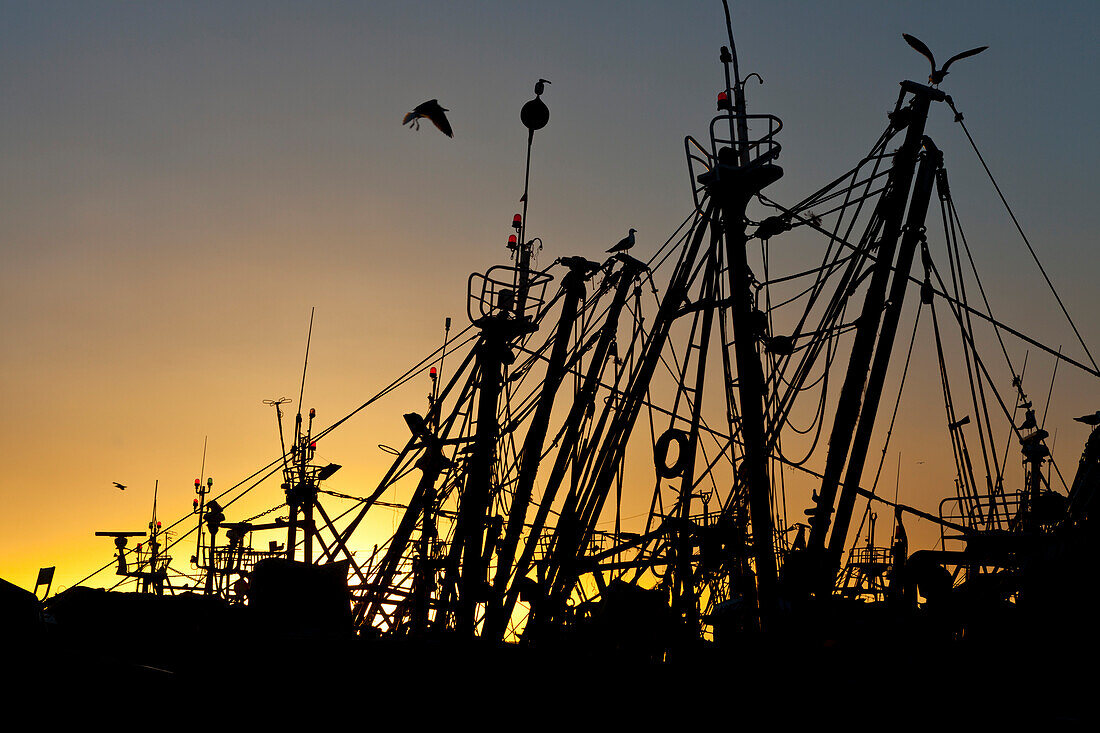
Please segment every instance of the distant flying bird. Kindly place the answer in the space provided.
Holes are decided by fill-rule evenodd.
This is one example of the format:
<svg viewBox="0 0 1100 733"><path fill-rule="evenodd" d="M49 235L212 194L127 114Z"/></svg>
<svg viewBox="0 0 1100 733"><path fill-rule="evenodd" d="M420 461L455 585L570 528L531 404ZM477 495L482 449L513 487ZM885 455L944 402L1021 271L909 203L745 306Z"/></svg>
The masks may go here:
<svg viewBox="0 0 1100 733"><path fill-rule="evenodd" d="M947 69L954 61L964 58L975 55L987 49L988 46L978 47L958 54L952 57L945 63L941 69L937 69L933 54L925 44L915 37L908 34L902 33L903 37L909 45L928 59L931 65L932 72L929 78L929 83L933 85L937 85L942 82L944 78L948 73Z"/></svg>
<svg viewBox="0 0 1100 733"><path fill-rule="evenodd" d="M114 486L121 490L125 490L126 486L118 482L113 482Z"/></svg>
<svg viewBox="0 0 1100 733"><path fill-rule="evenodd" d="M1092 414L1074 418L1075 421L1081 422L1090 425L1100 425L1100 409L1098 411Z"/></svg>
<svg viewBox="0 0 1100 733"><path fill-rule="evenodd" d="M424 118L429 120L442 132L449 137L453 137L453 131L444 113L450 110L441 107L436 99L432 99L416 106L413 111L405 115L402 123L412 126L419 131L419 119Z"/></svg>
<svg viewBox="0 0 1100 733"><path fill-rule="evenodd" d="M624 252L632 248L635 244L635 229L631 228L627 237L623 238L615 245L606 252L613 253Z"/></svg>

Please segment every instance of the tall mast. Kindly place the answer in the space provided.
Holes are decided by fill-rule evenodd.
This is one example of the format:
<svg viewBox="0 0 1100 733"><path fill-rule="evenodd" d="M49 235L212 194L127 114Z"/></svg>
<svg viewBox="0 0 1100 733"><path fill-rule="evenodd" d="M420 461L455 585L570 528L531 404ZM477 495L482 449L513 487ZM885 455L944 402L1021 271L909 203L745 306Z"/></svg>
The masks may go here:
<svg viewBox="0 0 1100 733"><path fill-rule="evenodd" d="M916 249L924 237L924 223L937 172L941 169L942 155L929 138L925 137L922 142L925 149L917 175L891 287L868 381L839 500L829 545L830 556L837 562L843 551L859 484L862 474L895 338Z"/></svg>
<svg viewBox="0 0 1100 733"><path fill-rule="evenodd" d="M901 98L891 118L896 126L906 125L906 137L895 155L884 193L875 211L875 217L882 222L881 236L876 245L875 262L860 316L845 378L837 404L820 492L810 523L811 529L807 549L820 559L821 583L832 586L830 569L838 564L840 556L822 557L841 474L848 458L863 403L863 396L886 302L886 289L891 274L917 160L921 150L930 102L945 99L942 91L907 81L902 83L903 90L913 95L907 109L901 109ZM893 335L882 346L883 359L888 358ZM914 237L923 225L923 212L919 221L912 221ZM847 490L853 493L858 486L851 486ZM845 497L845 511L851 516ZM842 534L847 531L847 517L845 523ZM855 454L862 452L857 446Z"/></svg>
<svg viewBox="0 0 1100 733"><path fill-rule="evenodd" d="M577 580L578 571L609 492L618 477L626 447L658 365L662 362L674 323L683 316L692 316L692 343L679 375L678 393L690 404L689 431L685 433L674 424L658 441L659 446L675 441L685 459L657 470L678 494L673 512L658 519L670 541L669 565L674 571L673 602L680 617L693 626L700 610L692 559L698 539L691 513L698 437L702 426L701 404L713 319L731 323L735 342L720 345L727 374L736 363L739 407L726 389L727 413L744 415L737 428L746 447L740 473L747 488L757 588L739 588L748 603L758 601L763 624L775 605L776 564L763 406L763 374L758 350L761 339L746 254L745 211L750 198L783 174L772 161L780 151L775 136L782 124L770 115L752 116L765 130L757 140L751 138L743 90L732 52L723 46L720 59L724 65L726 91L719 98L720 114L712 120L705 172L696 179L710 199L699 203L695 228L684 245L623 396L604 407L607 430L592 462L591 479L567 496L544 569L542 611L537 615L543 625L565 617L565 603ZM695 153L688 138L689 161L702 161ZM728 297L721 297L722 281L728 276Z"/></svg>
<svg viewBox="0 0 1100 733"><path fill-rule="evenodd" d="M742 440L744 445L743 474L747 482L754 559L761 620L764 625L775 606L776 560L774 546L774 520L771 513L771 488L768 473L768 453L765 435L764 380L759 351L761 333L754 318L755 306L751 288L752 275L747 263L745 213L750 198L782 176L782 169L771 162L778 154L778 146L766 138L754 144L749 137L747 107L740 75L728 7L723 0L731 51L721 50L727 82L727 97L732 91L734 101L731 122L736 124L735 160L730 158L728 149L718 151L718 166L705 186L719 206L730 291L730 312L733 332ZM729 73L731 64L735 73L731 90ZM731 414L736 406L729 404Z"/></svg>

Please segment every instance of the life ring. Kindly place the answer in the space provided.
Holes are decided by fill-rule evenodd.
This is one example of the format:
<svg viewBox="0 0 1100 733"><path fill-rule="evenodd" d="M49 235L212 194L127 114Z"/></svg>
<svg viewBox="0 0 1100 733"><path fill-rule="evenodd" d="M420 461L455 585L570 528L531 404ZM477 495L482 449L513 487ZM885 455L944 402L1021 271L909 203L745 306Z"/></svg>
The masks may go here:
<svg viewBox="0 0 1100 733"><path fill-rule="evenodd" d="M690 443L688 434L680 429L670 428L656 442L654 448L654 461L657 474L662 478L671 479L682 475L687 465L688 459L688 447ZM674 440L677 444L677 456L675 462L670 465L668 461L668 453L670 445Z"/></svg>

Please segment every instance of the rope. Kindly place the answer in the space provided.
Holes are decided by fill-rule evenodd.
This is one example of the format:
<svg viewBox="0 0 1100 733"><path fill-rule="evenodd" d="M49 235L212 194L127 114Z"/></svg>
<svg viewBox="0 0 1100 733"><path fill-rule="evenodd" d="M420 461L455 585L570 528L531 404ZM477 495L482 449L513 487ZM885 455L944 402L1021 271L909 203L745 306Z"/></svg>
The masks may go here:
<svg viewBox="0 0 1100 733"><path fill-rule="evenodd" d="M1094 368L1100 370L1079 331L1036 254L1035 250L1006 199L964 122L962 114L958 111L949 95L946 100L955 114L955 120L961 127L1014 224L1051 291Z"/></svg>

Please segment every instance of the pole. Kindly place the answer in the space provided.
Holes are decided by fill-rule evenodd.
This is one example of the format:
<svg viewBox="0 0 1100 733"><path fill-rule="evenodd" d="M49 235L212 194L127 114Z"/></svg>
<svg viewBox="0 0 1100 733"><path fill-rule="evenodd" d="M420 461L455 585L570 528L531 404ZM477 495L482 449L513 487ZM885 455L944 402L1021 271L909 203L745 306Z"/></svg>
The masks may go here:
<svg viewBox="0 0 1100 733"><path fill-rule="evenodd" d="M917 247L924 237L924 224L937 172L942 164L942 154L928 138L924 138L925 151L917 174L889 296L886 306L870 373L846 471L829 544L829 551L835 561L841 557L845 544L856 496L855 487L859 486L881 396L909 280L909 275Z"/></svg>
<svg viewBox="0 0 1100 733"><path fill-rule="evenodd" d="M507 624L507 618L502 617L504 608L503 597L511 572L516 550L527 516L556 394L566 374L566 361L569 343L577 317L580 303L584 300L586 289L584 284L587 262L574 260L570 271L563 279L562 288L566 293L549 358L538 403L523 444L517 481L503 541L498 552L498 561L494 584L494 598L486 628L498 629Z"/></svg>
<svg viewBox="0 0 1100 733"><path fill-rule="evenodd" d="M877 258L860 316L845 378L837 405L821 488L814 514L810 519L811 530L807 550L815 555L823 571L828 565L822 556L841 473L847 459L860 410L863 392L884 304L887 284L892 268L903 216L930 106L931 99L943 100L943 92L912 82L903 82L902 87L913 94L907 114L898 107L894 118L908 120L905 140L895 155L895 160L888 179L887 191L880 200L875 213L883 222L883 234L878 246Z"/></svg>

